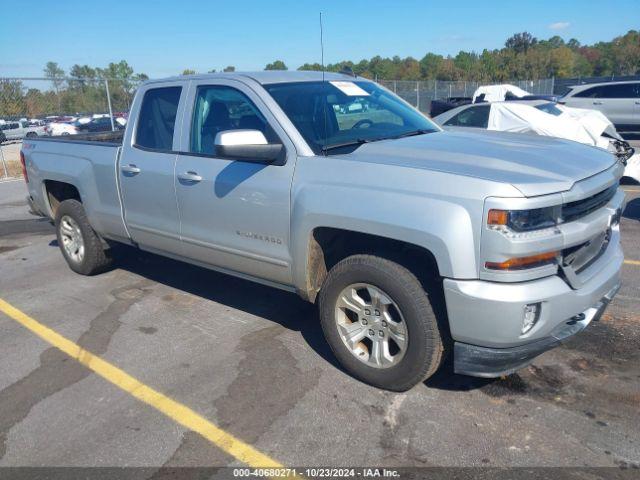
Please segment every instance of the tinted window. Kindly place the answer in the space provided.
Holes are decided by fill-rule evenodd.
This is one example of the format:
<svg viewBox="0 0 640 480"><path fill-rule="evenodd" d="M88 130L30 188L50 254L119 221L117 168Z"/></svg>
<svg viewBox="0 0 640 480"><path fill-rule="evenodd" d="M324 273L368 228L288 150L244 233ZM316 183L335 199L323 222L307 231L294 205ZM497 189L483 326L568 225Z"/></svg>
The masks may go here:
<svg viewBox="0 0 640 480"><path fill-rule="evenodd" d="M142 104L138 121L136 136L136 145L152 149L170 151L172 148L174 129L177 112L181 91L181 87L168 87L149 90L145 94Z"/></svg>
<svg viewBox="0 0 640 480"><path fill-rule="evenodd" d="M573 96L580 98L601 98L602 93L600 87L592 87L576 94Z"/></svg>
<svg viewBox="0 0 640 480"><path fill-rule="evenodd" d="M536 105L535 108L546 113L556 116L560 116L563 112L553 103L546 103L544 104Z"/></svg>
<svg viewBox="0 0 640 480"><path fill-rule="evenodd" d="M337 147L341 145L374 141L415 133L435 132L439 129L421 114L406 104L395 95L371 82L354 80L337 82L305 82L264 85L267 90L282 109L317 155L326 148ZM338 149L329 152L341 153Z"/></svg>
<svg viewBox="0 0 640 480"><path fill-rule="evenodd" d="M483 105L468 108L455 115L447 121L444 125L453 126L487 128L490 109L490 105Z"/></svg>
<svg viewBox="0 0 640 480"><path fill-rule="evenodd" d="M582 98L638 98L638 89L637 84L628 83L630 84L619 84L603 85L585 90L585 91L578 93L574 96Z"/></svg>
<svg viewBox="0 0 640 480"><path fill-rule="evenodd" d="M255 105L245 94L234 88L225 86L200 86L197 91L191 135L191 152L209 154L214 154L214 143L216 135L222 131L242 129L258 130L262 132L270 143L277 141L273 132L269 127L264 117Z"/></svg>

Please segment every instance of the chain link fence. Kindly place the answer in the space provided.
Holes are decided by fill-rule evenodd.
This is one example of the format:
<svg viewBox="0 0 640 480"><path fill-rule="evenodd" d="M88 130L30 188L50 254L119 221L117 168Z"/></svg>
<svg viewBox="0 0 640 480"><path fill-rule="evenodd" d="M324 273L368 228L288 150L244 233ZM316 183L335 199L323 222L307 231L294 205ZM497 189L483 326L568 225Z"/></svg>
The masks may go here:
<svg viewBox="0 0 640 480"><path fill-rule="evenodd" d="M121 127L126 121L136 88L140 82L128 79L85 78L65 77L53 78L11 77L0 77L0 163L0 179L20 173L19 155L20 143L23 137L49 134L54 124L67 126L69 134L83 131L81 127L71 128L72 122L79 122L75 125L86 125L95 118L109 118L99 128L105 130L111 130ZM65 130L61 130L56 134L64 134Z"/></svg>
<svg viewBox="0 0 640 480"><path fill-rule="evenodd" d="M393 80L380 80L377 82L395 93L409 103L415 106L420 110L429 114L430 108L430 104L432 100L442 100L452 97L471 97L477 88L482 85L486 85L492 82L460 81L441 81L437 80L417 81ZM501 82L496 83L508 83L519 87L533 94L552 94L554 90L554 78L548 79L528 80Z"/></svg>
<svg viewBox="0 0 640 480"><path fill-rule="evenodd" d="M6 78L0 78L0 120L43 119L47 117L80 116L99 114L112 114L128 111L137 85L136 81L123 79L69 78L65 77L53 79L43 78Z"/></svg>
<svg viewBox="0 0 640 480"><path fill-rule="evenodd" d="M62 77L54 79L44 78L0 78L0 123L8 121L39 119L43 120L47 117L78 117L97 114L117 115L128 112L137 84L134 80ZM419 81L381 80L380 83L423 111L428 112L431 100L444 99L450 97L470 97L480 85L488 82L458 81L441 81L435 80ZM554 79L542 79L508 82L534 94L551 94L554 90Z"/></svg>
<svg viewBox="0 0 640 480"><path fill-rule="evenodd" d="M640 75L618 76L610 75L612 76L582 77L556 79L554 87L554 94L563 95L567 93L572 86L593 83L601 83L619 81L636 81L640 80Z"/></svg>

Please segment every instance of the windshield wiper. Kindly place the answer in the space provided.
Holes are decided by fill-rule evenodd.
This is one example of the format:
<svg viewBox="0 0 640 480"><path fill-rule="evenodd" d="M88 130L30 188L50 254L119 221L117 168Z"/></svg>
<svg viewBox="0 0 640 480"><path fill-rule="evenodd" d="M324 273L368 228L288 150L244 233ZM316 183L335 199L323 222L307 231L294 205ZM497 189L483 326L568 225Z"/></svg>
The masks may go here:
<svg viewBox="0 0 640 480"><path fill-rule="evenodd" d="M369 139L364 139L360 138L362 139L357 139L352 141L346 142L327 145L324 146L320 149L323 153L328 151L345 147L355 146L359 146L363 144L373 141Z"/></svg>
<svg viewBox="0 0 640 480"><path fill-rule="evenodd" d="M426 134L435 132L433 131L435 130L425 129L418 129L416 130L407 132L397 135L398 136L389 137L389 139L396 139Z"/></svg>
<svg viewBox="0 0 640 480"><path fill-rule="evenodd" d="M325 153L328 151L345 147L358 146L367 143L375 142L383 140L387 140L396 139L425 134L432 133L436 130L424 129L420 129L412 131L403 133L395 136L366 139L362 138L347 142L328 145L321 148L321 152Z"/></svg>

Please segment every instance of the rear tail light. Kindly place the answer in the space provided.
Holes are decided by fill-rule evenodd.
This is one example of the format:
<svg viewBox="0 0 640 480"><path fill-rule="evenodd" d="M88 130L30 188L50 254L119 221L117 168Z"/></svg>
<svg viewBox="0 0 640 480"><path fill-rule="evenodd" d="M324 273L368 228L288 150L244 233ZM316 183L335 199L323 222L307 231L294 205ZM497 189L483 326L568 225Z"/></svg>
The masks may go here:
<svg viewBox="0 0 640 480"><path fill-rule="evenodd" d="M26 163L24 154L21 150L20 152L20 160L22 169L22 173L26 183L28 183L29 182L28 175L26 167Z"/></svg>

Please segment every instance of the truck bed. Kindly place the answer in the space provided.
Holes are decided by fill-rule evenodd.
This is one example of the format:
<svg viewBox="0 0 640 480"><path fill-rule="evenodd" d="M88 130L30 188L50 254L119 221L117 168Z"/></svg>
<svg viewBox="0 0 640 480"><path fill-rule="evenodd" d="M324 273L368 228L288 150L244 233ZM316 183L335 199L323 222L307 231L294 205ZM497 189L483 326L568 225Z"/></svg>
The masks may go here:
<svg viewBox="0 0 640 480"><path fill-rule="evenodd" d="M72 185L76 188L94 229L106 237L128 238L123 222L117 176L117 163L123 140L123 131L116 131L52 137L39 137L25 140L22 147L29 177L30 195L37 209L50 216L54 213L48 208L49 202L44 190L53 182L60 182Z"/></svg>

